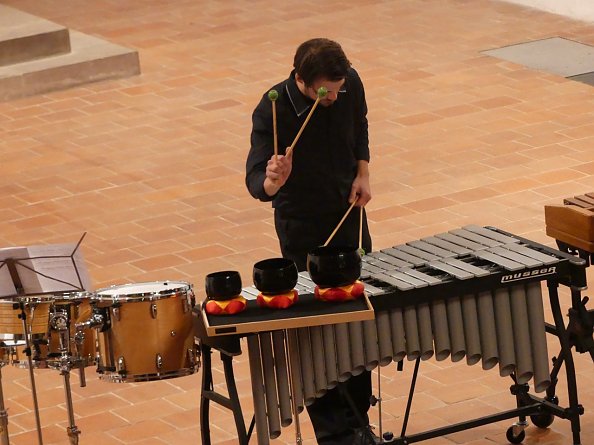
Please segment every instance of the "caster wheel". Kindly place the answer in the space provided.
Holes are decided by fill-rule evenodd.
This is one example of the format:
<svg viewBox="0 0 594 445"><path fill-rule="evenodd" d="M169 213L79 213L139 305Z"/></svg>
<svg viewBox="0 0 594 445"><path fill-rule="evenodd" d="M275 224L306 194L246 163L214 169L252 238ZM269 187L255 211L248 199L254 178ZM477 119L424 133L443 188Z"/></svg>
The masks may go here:
<svg viewBox="0 0 594 445"><path fill-rule="evenodd" d="M526 432L522 431L516 436L514 436L513 429L513 427L509 427L506 433L506 437L509 442L513 444L521 444L525 437L525 433Z"/></svg>

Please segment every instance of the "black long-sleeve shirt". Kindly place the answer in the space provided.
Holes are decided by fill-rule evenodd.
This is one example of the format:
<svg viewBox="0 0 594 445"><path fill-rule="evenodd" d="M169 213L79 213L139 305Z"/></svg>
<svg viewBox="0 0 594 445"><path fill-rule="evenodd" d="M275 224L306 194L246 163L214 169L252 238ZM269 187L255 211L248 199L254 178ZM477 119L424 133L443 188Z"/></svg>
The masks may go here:
<svg viewBox="0 0 594 445"><path fill-rule="evenodd" d="M342 214L348 207L348 198L359 160L369 161L367 109L363 85L356 71L351 67L336 101L329 107L317 107L294 148L292 172L284 186L272 198L266 194L263 187L267 162L274 154L272 105L266 92L252 115L251 146L246 165L246 185L251 195L262 201L272 201L272 206L285 217L309 218L317 215ZM289 78L273 87L279 94L276 102L278 145L281 155L290 146L306 118L314 102L299 91L293 72Z"/></svg>

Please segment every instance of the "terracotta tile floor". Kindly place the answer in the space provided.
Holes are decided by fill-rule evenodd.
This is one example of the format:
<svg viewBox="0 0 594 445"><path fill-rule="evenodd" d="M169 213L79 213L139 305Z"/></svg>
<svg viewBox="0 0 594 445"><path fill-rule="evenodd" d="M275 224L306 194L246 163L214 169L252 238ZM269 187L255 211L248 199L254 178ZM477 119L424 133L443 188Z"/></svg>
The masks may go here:
<svg viewBox="0 0 594 445"><path fill-rule="evenodd" d="M192 282L200 298L206 273L231 268L239 270L247 283L255 260L278 255L269 206L251 200L244 187L243 171L249 140L251 111L265 90L288 74L296 44L312 36L328 36L341 42L366 84L371 129L373 198L368 208L375 248L383 248L468 224L492 225L549 245L555 244L545 233L543 205L594 190L594 91L590 86L483 55L480 51L556 36L594 45L594 25L492 0L321 2L236 1L212 2L147 0L140 2L95 1L1 0L6 4L140 51L142 75L0 104L0 173L0 246L74 242L87 231L82 247L96 289L119 283L172 279ZM72 393L81 444L199 444L199 374L145 384L118 384L99 381L90 366L85 388L80 388L74 372ZM475 367L431 360L423 363L419 390L408 432L419 431L512 407L508 380ZM16 445L37 443L27 371L6 365L2 370L11 442ZM67 417L61 378L56 370L35 370L45 444L67 444ZM400 432L405 391L413 367L407 362L403 373L383 367L384 429ZM581 401L586 411L582 418L582 444L594 444L594 365L588 356L576 356ZM507 421L431 440L429 444L504 445ZM525 444L571 445L569 422L557 418L549 430L528 429ZM230 414L214 406L211 416L213 444L236 444ZM246 354L238 357L236 373L247 422L252 417ZM306 444L314 443L307 416L301 416ZM277 443L292 443L294 430L287 427ZM565 400L562 376L558 391L562 404ZM215 377L221 382L221 366L216 360ZM378 423L377 408L370 416ZM551 339L551 355L558 348Z"/></svg>

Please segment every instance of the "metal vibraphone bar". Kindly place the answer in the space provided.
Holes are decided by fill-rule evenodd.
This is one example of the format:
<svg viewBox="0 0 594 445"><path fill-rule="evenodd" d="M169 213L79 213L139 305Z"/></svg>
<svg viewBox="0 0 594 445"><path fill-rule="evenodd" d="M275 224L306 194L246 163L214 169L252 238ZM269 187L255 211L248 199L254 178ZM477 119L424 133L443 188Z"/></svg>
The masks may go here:
<svg viewBox="0 0 594 445"><path fill-rule="evenodd" d="M575 443L579 444L579 419L580 411L572 368L568 370L570 408L564 409L528 394L528 383L531 379L536 392L548 391L551 386L541 285L546 279L555 316L556 330L562 345L562 355L566 365L572 366L571 351L564 338L565 328L558 304L557 285L563 284L579 290L585 287L584 262L572 256L493 228L469 226L369 254L363 257L362 280L375 311L375 320L298 328L248 336L248 345L258 443L264 444L281 434L281 428L292 423L292 398L298 411L350 376L401 360L425 360L434 356L438 360L460 361L465 357L468 365L480 363L485 370L498 365L500 374L514 378L518 409L416 435L405 436L405 428L396 443L410 443L513 417L525 420L526 415L542 415L544 408L546 413L571 420ZM302 273L297 287L300 292L312 292L314 284ZM522 439L523 429L511 429L511 440ZM288 375L296 376L292 394Z"/></svg>

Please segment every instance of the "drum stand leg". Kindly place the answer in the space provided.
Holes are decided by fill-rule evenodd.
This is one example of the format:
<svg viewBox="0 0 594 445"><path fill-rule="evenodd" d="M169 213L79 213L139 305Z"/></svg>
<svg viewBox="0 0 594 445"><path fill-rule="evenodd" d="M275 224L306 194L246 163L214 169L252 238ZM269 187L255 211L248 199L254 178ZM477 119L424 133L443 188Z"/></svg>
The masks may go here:
<svg viewBox="0 0 594 445"><path fill-rule="evenodd" d="M63 375L64 379L64 386L66 398L68 416L69 420L69 426L66 428L69 439L71 445L78 445L79 440L78 439L81 432L80 431L75 424L73 404L72 400L70 382L70 377L69 364L66 364L67 368L61 370L61 374Z"/></svg>
<svg viewBox="0 0 594 445"><path fill-rule="evenodd" d="M5 408L4 401L2 385L2 375L1 371L4 364L0 362L0 430L0 445L9 445L8 424L8 416L7 412Z"/></svg>
<svg viewBox="0 0 594 445"><path fill-rule="evenodd" d="M32 394L35 415L38 441L39 445L42 445L43 443L39 411L35 381L32 358L31 357L31 341L30 339L31 335L27 326L26 313L24 309L24 305L21 301L20 303L15 303L21 311L18 318L21 318L23 326L23 330L26 343L26 351ZM31 313L34 314L34 307Z"/></svg>
<svg viewBox="0 0 594 445"><path fill-rule="evenodd" d="M71 348L70 337L70 321L66 313L61 312L57 312L50 316L50 328L59 335L60 355L60 373L63 377L66 403L69 422L69 426L66 429L70 444L73 445L78 445L79 439L80 431L75 424L73 403L72 398L70 382L70 371L76 362L80 363L81 388L86 385L84 374L84 365L77 351L77 357L73 360L69 353ZM80 339L75 337L75 341ZM78 344L75 343L77 347L78 352Z"/></svg>
<svg viewBox="0 0 594 445"><path fill-rule="evenodd" d="M85 366L85 362L86 358L83 358L83 354L80 352L83 352L83 345L85 337L84 331L80 331L76 330L74 337L75 346L76 350L76 356L78 361L79 375L79 382L81 388L86 386Z"/></svg>

